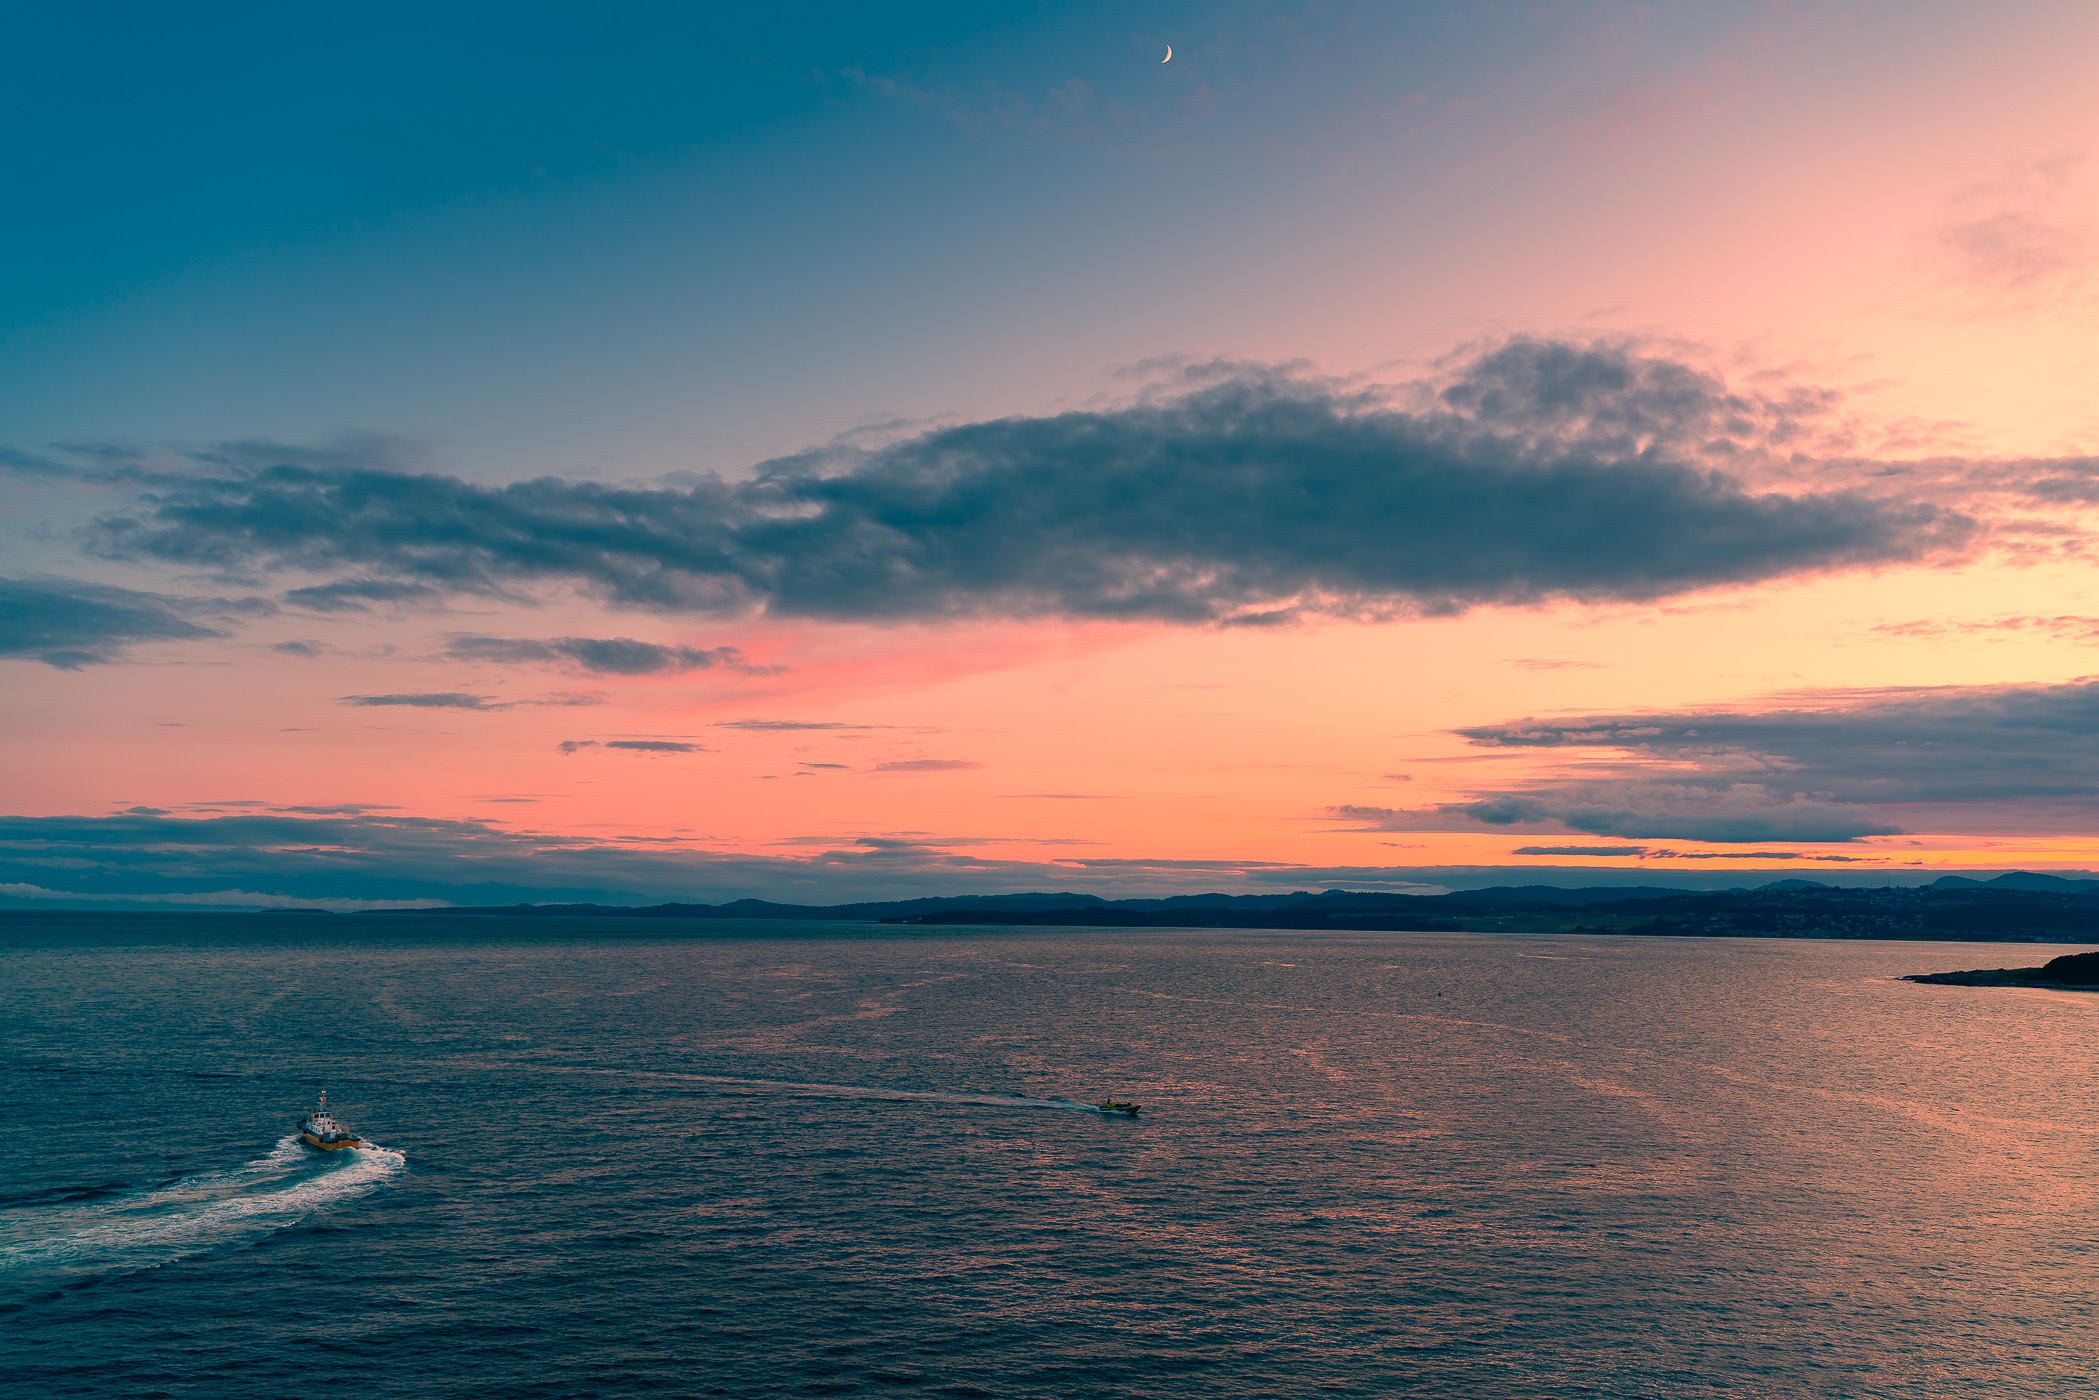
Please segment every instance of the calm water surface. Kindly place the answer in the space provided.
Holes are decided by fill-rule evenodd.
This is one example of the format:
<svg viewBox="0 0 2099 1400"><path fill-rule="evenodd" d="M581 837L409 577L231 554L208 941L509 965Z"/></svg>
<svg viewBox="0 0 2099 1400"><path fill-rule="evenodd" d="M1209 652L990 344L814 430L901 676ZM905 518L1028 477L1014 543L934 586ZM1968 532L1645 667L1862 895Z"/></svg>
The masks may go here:
<svg viewBox="0 0 2099 1400"><path fill-rule="evenodd" d="M2095 995L1906 985L1897 973L2037 962L2065 947L1194 931L872 931L856 926L183 917L1 921L0 1347L25 1396L280 1397L354 1385L385 1396L949 1395L954 1396L2033 1397L2090 1393L2095 1366ZM294 1147L287 1130L324 1084L342 1116L380 1148L321 1157ZM1135 1123L1060 1104L1112 1095L1148 1105Z"/></svg>

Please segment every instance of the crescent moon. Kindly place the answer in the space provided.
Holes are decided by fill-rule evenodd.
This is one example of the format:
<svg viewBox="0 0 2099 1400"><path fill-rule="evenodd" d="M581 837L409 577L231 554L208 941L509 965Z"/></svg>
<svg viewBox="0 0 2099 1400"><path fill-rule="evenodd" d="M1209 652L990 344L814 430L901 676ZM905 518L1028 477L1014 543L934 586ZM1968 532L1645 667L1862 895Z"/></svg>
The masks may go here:
<svg viewBox="0 0 2099 1400"><path fill-rule="evenodd" d="M1172 56L1172 47L1168 44L1166 51L1166 56L1159 62L1164 63L1170 61Z"/></svg>

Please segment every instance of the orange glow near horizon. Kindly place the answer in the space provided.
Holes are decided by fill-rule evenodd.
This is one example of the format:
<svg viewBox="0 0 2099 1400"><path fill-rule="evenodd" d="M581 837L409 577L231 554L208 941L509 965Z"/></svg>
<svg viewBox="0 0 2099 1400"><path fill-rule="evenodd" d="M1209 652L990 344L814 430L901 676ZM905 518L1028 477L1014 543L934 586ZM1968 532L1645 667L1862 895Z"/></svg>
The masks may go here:
<svg viewBox="0 0 2099 1400"><path fill-rule="evenodd" d="M1921 832L1842 843L1756 842L1802 854L1780 860L1712 842L1497 830L1353 831L1329 807L1421 808L1534 781L1564 760L1548 754L1474 748L1450 730L1525 716L1732 707L1822 691L2072 679L2097 671L2092 638L2035 631L1911 634L1889 629L1919 619L1983 621L2006 612L2099 610L2074 564L1855 574L1787 587L1728 591L1658 607L1483 609L1463 616L1376 625L1323 623L1264 630L1002 624L959 628L730 627L655 635L702 646L734 642L778 674L689 673L676 679L506 675L421 654L248 660L235 700L224 668L173 663L133 671L152 685L110 689L93 673L33 672L44 742L17 765L14 788L20 809L51 814L235 800L294 806L353 804L613 840L671 837L695 850L786 855L876 836L1013 860L1258 861L1319 868L1478 865L1632 869L2087 868L2099 864L2099 838L2044 832ZM441 691L490 696L490 711L346 707L342 695ZM1716 859L1514 856L1518 846L1634 846ZM616 739L694 744L695 752L660 754L603 748ZM754 730L724 726L752 719L850 727ZM598 704L528 703L582 691ZM581 739L600 746L564 755L558 745Z"/></svg>

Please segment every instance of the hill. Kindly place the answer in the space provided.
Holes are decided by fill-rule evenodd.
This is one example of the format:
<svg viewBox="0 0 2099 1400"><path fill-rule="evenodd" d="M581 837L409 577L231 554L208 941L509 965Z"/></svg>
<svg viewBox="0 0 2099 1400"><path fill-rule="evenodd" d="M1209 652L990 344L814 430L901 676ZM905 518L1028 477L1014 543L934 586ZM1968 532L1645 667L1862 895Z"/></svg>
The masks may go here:
<svg viewBox="0 0 2099 1400"><path fill-rule="evenodd" d="M2069 942L2099 942L2099 882L2017 872L1986 881L1947 876L1931 885L1839 889L1797 878L1753 888L1700 893L1660 887L1505 886L1430 896L1336 890L1268 895L1205 895L1113 900L1067 892L1033 892L812 906L747 899L718 905L677 903L635 908L586 904L504 906L413 911L416 916L445 915L858 922L929 926L1150 927L1424 931L1591 931L1658 935ZM384 911L358 917L401 917Z"/></svg>

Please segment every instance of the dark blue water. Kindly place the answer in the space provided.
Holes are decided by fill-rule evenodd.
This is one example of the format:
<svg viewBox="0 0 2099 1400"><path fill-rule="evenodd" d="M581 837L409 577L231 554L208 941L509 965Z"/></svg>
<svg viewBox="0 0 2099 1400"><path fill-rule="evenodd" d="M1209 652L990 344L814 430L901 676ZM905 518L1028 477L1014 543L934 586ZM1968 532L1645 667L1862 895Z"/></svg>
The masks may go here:
<svg viewBox="0 0 2099 1400"><path fill-rule="evenodd" d="M0 1159L0 1362L25 1396L279 1397L353 1384L381 1396L905 1395L1008 1396L2070 1396L2094 1384L2096 995L1907 985L1897 973L2037 961L2062 947L1436 935L964 930L938 937L823 925L707 925L195 916L162 920L0 920L6 1047ZM319 1157L291 1144L288 1127L319 1090L379 1149ZM1148 1105L1135 1123L1059 1104L1112 1095Z"/></svg>

